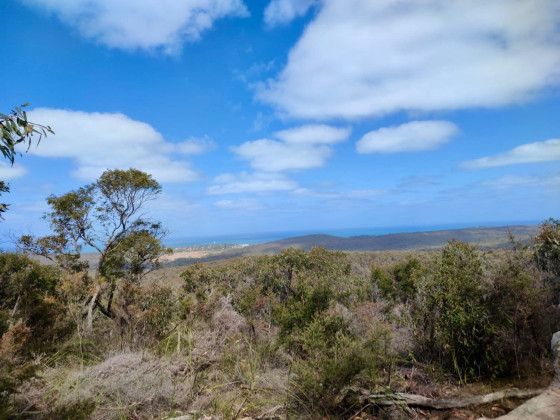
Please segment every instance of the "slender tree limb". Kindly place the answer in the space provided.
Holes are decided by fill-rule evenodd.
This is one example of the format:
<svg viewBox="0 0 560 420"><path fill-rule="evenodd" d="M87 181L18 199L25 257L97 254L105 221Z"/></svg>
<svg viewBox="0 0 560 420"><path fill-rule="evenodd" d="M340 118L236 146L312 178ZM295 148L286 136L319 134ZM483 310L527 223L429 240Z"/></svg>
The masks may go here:
<svg viewBox="0 0 560 420"><path fill-rule="evenodd" d="M109 318L113 318L113 315L111 311L110 310L106 310L97 300L96 302L96 306L103 314Z"/></svg>

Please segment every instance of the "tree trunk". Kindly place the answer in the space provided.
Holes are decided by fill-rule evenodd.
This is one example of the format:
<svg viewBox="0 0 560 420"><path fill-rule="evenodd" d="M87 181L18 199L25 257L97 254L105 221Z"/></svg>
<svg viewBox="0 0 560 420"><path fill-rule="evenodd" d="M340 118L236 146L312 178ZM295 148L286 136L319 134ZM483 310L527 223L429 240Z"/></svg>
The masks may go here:
<svg viewBox="0 0 560 420"><path fill-rule="evenodd" d="M86 331L90 333L93 329L93 312L95 308L98 297L101 289L101 285L97 282L96 283L94 293L91 300L90 300L88 308L86 326Z"/></svg>
<svg viewBox="0 0 560 420"><path fill-rule="evenodd" d="M89 303L87 314L86 330L89 334L93 329L93 315L101 289L101 285L99 283L99 279L101 271L104 261L106 257L106 253L100 251L100 256L96 270L94 276L95 287L94 292L92 298Z"/></svg>
<svg viewBox="0 0 560 420"><path fill-rule="evenodd" d="M22 295L18 295L17 299L11 314L11 317L14 318L17 312L17 311L19 304L21 296Z"/></svg>

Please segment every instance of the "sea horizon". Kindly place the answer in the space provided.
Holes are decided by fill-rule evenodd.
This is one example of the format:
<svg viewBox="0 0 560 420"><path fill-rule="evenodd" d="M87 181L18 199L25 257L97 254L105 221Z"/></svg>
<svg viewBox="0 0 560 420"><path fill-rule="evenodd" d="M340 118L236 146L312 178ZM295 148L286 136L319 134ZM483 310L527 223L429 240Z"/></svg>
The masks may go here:
<svg viewBox="0 0 560 420"><path fill-rule="evenodd" d="M371 235L377 236L401 233L426 232L432 231L461 229L481 227L493 227L535 225L542 223L542 221L517 221L515 222L494 222L472 223L456 223L425 225L396 226L386 227L363 227L320 229L294 230L232 234L201 236L171 236L164 241L165 245L172 248L202 245L221 244L229 244L252 245L276 241L294 237L310 235L323 234L347 238L356 236Z"/></svg>

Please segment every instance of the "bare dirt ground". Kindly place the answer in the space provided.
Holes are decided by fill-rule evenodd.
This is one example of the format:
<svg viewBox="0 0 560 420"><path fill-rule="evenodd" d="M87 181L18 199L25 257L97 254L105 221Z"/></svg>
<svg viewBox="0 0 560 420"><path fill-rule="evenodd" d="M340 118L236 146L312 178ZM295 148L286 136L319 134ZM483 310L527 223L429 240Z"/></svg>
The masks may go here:
<svg viewBox="0 0 560 420"><path fill-rule="evenodd" d="M198 259L199 258L203 258L212 255L220 254L223 251L182 251L176 252L170 255L166 255L161 258L161 261L168 262L183 258L187 259L190 258Z"/></svg>

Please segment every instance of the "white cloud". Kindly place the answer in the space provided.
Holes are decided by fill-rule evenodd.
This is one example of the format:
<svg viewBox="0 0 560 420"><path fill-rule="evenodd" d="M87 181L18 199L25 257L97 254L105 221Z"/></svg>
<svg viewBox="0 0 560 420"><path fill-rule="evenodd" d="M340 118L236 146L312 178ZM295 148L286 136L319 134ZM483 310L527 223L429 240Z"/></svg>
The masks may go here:
<svg viewBox="0 0 560 420"><path fill-rule="evenodd" d="M550 161L560 160L560 139L552 139L542 142L535 142L522 145L503 153L492 156L485 157L470 161L463 162L460 166L466 169L479 169L517 164L545 162Z"/></svg>
<svg viewBox="0 0 560 420"><path fill-rule="evenodd" d="M325 125L307 125L276 132L275 136L282 140L263 139L245 142L239 146L232 147L231 150L240 158L249 161L252 168L258 171L267 172L278 172L290 170L302 170L322 167L334 151L330 145L347 139L351 132L350 128L337 128Z"/></svg>
<svg viewBox="0 0 560 420"><path fill-rule="evenodd" d="M340 118L352 119L371 116L381 116L401 111L427 111L462 109L473 107L494 107L530 100L546 86L558 83L560 78L560 55L558 26L560 22L560 3L556 0L465 0L459 1L437 0L382 0L374 1L352 0L325 0L315 20L310 23L294 48L290 51L287 64L277 78L262 85L257 97L293 117L321 119Z"/></svg>
<svg viewBox="0 0 560 420"><path fill-rule="evenodd" d="M318 0L272 0L265 9L264 16L264 20L266 24L272 27L279 25L286 24L290 22L297 17L304 15L312 6L318 4Z"/></svg>
<svg viewBox="0 0 560 420"><path fill-rule="evenodd" d="M416 175L412 176L409 176L401 180L397 187L401 188L413 188L434 186L441 183L439 176L433 175Z"/></svg>
<svg viewBox="0 0 560 420"><path fill-rule="evenodd" d="M207 194L215 195L222 194L255 193L261 193L293 190L297 188L297 183L291 179L281 174L265 173L254 173L250 174L245 172L238 174L224 174L219 176L214 179L214 185L210 186L206 191Z"/></svg>
<svg viewBox="0 0 560 420"><path fill-rule="evenodd" d="M249 68L244 71L236 71L236 79L244 83L251 83L261 77L265 74L271 72L276 66L275 60L270 60L267 62L259 61L252 64Z"/></svg>
<svg viewBox="0 0 560 420"><path fill-rule="evenodd" d="M175 151L180 154L187 155L196 155L205 153L212 150L216 148L215 143L208 137L199 138L191 137L186 140L182 142L175 145Z"/></svg>
<svg viewBox="0 0 560 420"><path fill-rule="evenodd" d="M27 173L27 169L25 167L18 164L11 165L5 162L0 161L0 181L7 181L13 179L19 178L23 176Z"/></svg>
<svg viewBox="0 0 560 420"><path fill-rule="evenodd" d="M504 189L528 187L558 186L560 186L560 176L545 177L533 176L511 175L507 175L505 176L485 181L478 184L481 186L496 189Z"/></svg>
<svg viewBox="0 0 560 420"><path fill-rule="evenodd" d="M262 210L266 208L266 207L262 201L254 199L242 199L238 200L221 200L216 202L215 206L222 209L231 210L254 211Z"/></svg>
<svg viewBox="0 0 560 420"><path fill-rule="evenodd" d="M11 206L11 211L23 212L27 212L42 213L47 212L50 208L44 199L40 201L26 201L13 204L13 209Z"/></svg>
<svg viewBox="0 0 560 420"><path fill-rule="evenodd" d="M334 144L346 140L349 136L351 132L351 128L338 128L326 125L306 125L300 127L279 131L275 133L275 137L289 143L308 144Z"/></svg>
<svg viewBox="0 0 560 420"><path fill-rule="evenodd" d="M375 189L353 190L346 192L325 192L315 191L304 188L299 188L293 192L296 194L296 195L327 199L361 199L381 196L389 193L388 190Z"/></svg>
<svg viewBox="0 0 560 420"><path fill-rule="evenodd" d="M140 49L149 50L159 49L166 53L177 53L183 42L200 39L202 33L212 27L215 20L229 16L245 16L249 13L242 0L71 0L20 0L33 7L40 7L55 14L64 23L77 29L83 36L108 46L128 50Z"/></svg>
<svg viewBox="0 0 560 420"><path fill-rule="evenodd" d="M157 181L164 182L190 182L197 179L197 175L187 161L172 159L171 154L186 145L184 143L177 145L165 141L162 135L147 123L136 121L120 113L89 113L80 111L40 108L29 112L29 120L47 122L55 130L55 134L42 141L40 147L30 149L28 153L49 158L70 158L78 167L72 174L80 180L90 181L96 178L105 170L117 168L126 169L133 167L152 174Z"/></svg>
<svg viewBox="0 0 560 420"><path fill-rule="evenodd" d="M445 121L413 121L398 126L386 127L365 134L356 144L357 151L362 154L373 153L386 153L413 152L431 150L436 148L447 142L460 131L455 124Z"/></svg>
<svg viewBox="0 0 560 420"><path fill-rule="evenodd" d="M246 142L239 146L231 148L241 159L249 160L252 168L259 171L272 172L278 172L288 170L301 170L321 167L332 153L332 149L327 146L296 146L268 139L262 139L254 141Z"/></svg>
<svg viewBox="0 0 560 420"><path fill-rule="evenodd" d="M182 218L187 214L191 214L197 210L201 210L201 206L192 199L179 195L169 194L165 190L158 196L157 200L150 201L146 204L146 208L150 210L150 213L158 213L171 214L175 215L175 218Z"/></svg>

